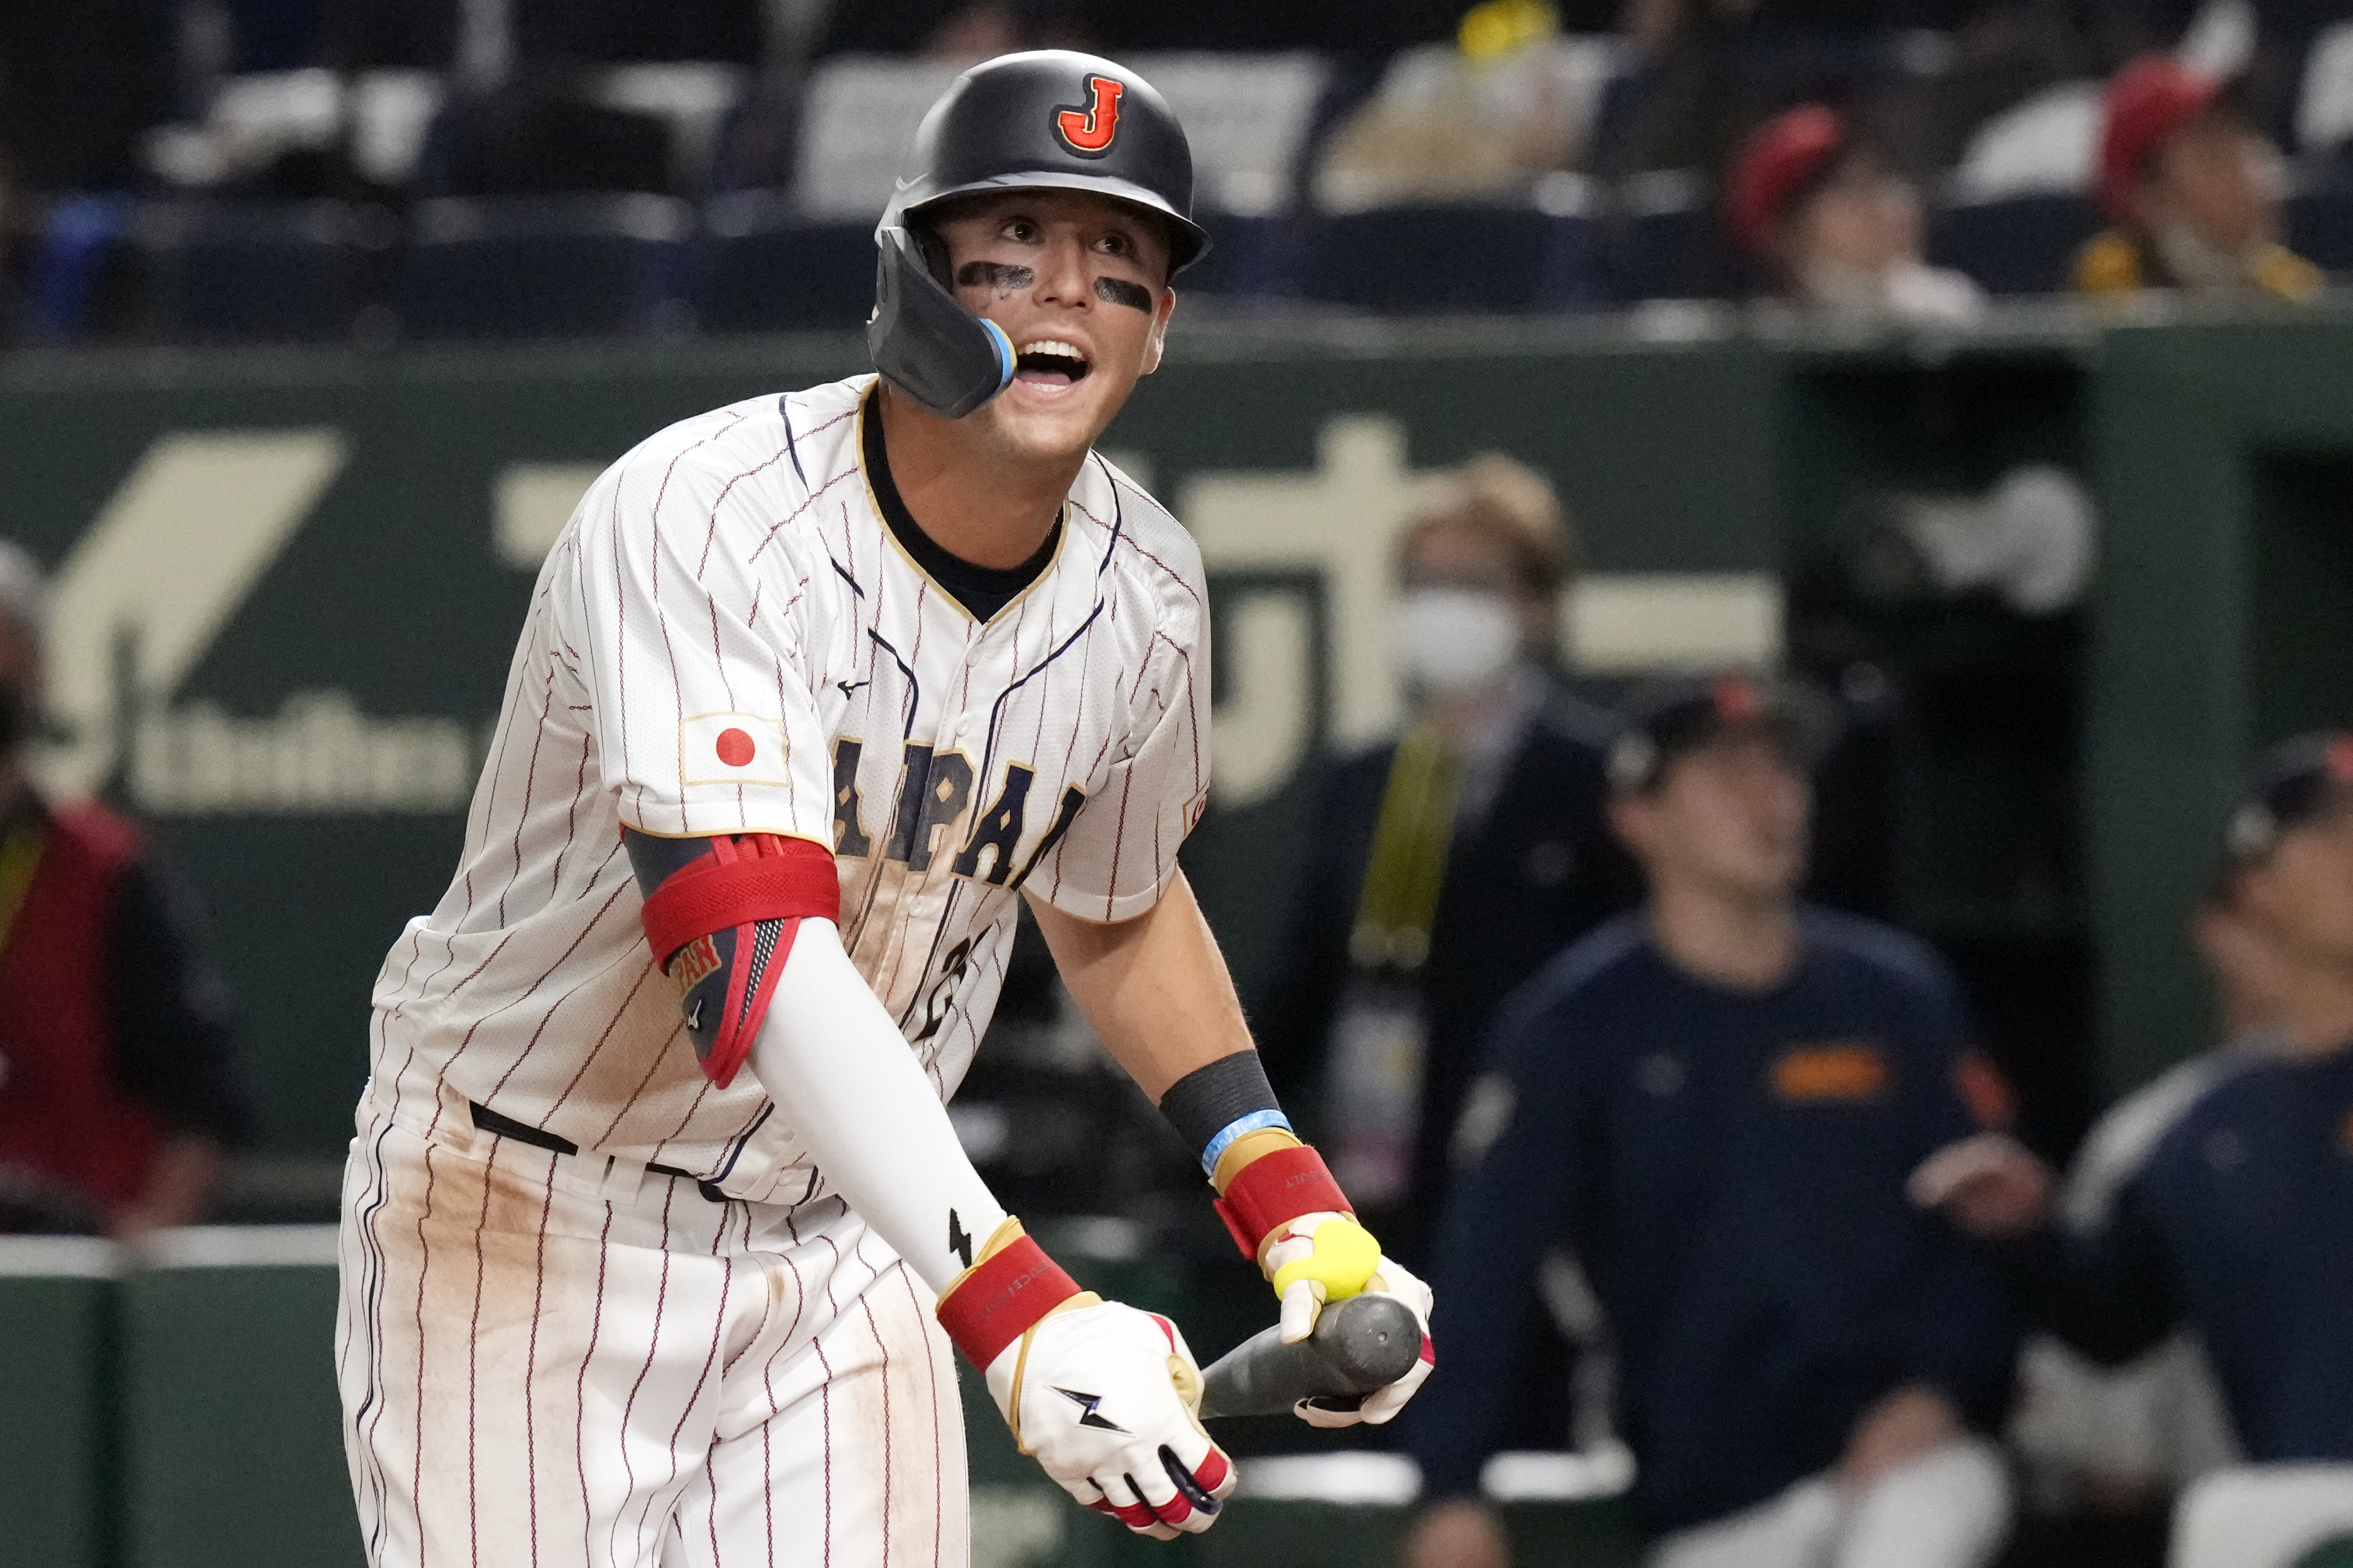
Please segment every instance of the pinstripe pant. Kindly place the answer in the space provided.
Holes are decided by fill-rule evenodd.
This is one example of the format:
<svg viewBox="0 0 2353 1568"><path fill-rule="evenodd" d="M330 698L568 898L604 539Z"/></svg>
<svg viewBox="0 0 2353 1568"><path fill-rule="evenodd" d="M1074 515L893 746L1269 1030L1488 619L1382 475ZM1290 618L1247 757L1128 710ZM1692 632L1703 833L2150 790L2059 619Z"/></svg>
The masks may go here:
<svg viewBox="0 0 2353 1568"><path fill-rule="evenodd" d="M734 1568L773 1564L828 1568L964 1568L969 1553L965 1456L954 1365L926 1289L838 1198L794 1206L708 1202L691 1183L608 1168L602 1157L558 1155L472 1130L432 1137L366 1111L345 1176L337 1351L347 1456L372 1568Z"/></svg>

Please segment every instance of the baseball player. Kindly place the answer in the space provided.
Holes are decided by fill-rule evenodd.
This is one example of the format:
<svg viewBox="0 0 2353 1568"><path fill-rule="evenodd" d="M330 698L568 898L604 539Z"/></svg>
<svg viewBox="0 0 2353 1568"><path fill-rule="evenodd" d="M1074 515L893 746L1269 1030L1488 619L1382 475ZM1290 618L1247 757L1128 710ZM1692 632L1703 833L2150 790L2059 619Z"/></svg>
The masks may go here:
<svg viewBox="0 0 2353 1568"><path fill-rule="evenodd" d="M1384 1256L1268 1090L1227 973L1175 858L1208 788L1208 626L1199 555L1167 511L1090 448L1162 351L1176 272L1201 253L1184 132L1146 82L1101 58L1045 51L1001 58L964 74L930 112L883 223L871 347L880 374L730 405L659 432L617 462L588 492L539 576L451 887L392 949L375 994L373 1063L346 1180L338 1354L352 1479L374 1564L961 1563L967 1552L962 1435L949 1345L977 1369L1023 1449L1078 1500L1157 1538L1208 1527L1235 1474L1196 1415L1200 1374L1174 1323L1082 1290L997 1205L958 1148L944 1110L987 1024L1024 897L1073 995L1110 1049L1198 1152L1229 1228L1279 1293L1284 1334L1303 1337L1323 1303L1372 1289L1401 1296L1427 1323L1429 1291ZM1352 1409L1302 1407L1318 1425L1388 1419L1429 1373L1428 1340L1414 1371Z"/></svg>

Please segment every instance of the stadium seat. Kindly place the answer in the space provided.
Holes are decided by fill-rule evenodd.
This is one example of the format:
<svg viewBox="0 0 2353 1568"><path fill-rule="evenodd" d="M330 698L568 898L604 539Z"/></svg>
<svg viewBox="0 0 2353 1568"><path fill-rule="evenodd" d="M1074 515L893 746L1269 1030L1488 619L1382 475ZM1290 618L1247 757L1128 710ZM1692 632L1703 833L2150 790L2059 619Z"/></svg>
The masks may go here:
<svg viewBox="0 0 2353 1568"><path fill-rule="evenodd" d="M1205 211L1198 215L1210 237L1210 247L1179 281L1180 292L1241 298L1271 298L1297 294L1302 247L1310 237L1309 226L1287 217Z"/></svg>
<svg viewBox="0 0 2353 1568"><path fill-rule="evenodd" d="M97 321L108 277L121 254L135 209L127 198L108 195L68 196L51 204L37 238L31 246L23 299L16 305L26 335L37 341L67 342L87 334Z"/></svg>
<svg viewBox="0 0 2353 1568"><path fill-rule="evenodd" d="M706 61L663 61L608 67L597 74L591 90L594 100L607 108L651 116L667 124L672 189L687 193L704 188L722 129L743 96L748 73L737 65Z"/></svg>
<svg viewBox="0 0 2353 1568"><path fill-rule="evenodd" d="M959 72L957 65L847 55L822 62L809 78L803 113L794 202L802 216L819 221L865 221L871 227L890 198L900 165L923 113Z"/></svg>
<svg viewBox="0 0 2353 1568"><path fill-rule="evenodd" d="M1589 221L1582 216L1549 214L1531 205L1427 204L1327 215L1315 220L1302 267L1302 291L1311 298L1381 313L1408 314L1490 310L1518 311L1588 303L1599 295Z"/></svg>
<svg viewBox="0 0 2353 1568"><path fill-rule="evenodd" d="M2057 292L2069 288L2075 254L2099 229L2099 213L2086 197L2071 194L2036 194L1949 205L1932 214L1927 255L1932 263L1962 270L1992 295L2013 295Z"/></svg>
<svg viewBox="0 0 2353 1568"><path fill-rule="evenodd" d="M2295 125L2298 146L2305 153L2323 155L2337 152L2353 141L2353 21L2345 21L2326 28L2315 37L2306 53L2297 101Z"/></svg>
<svg viewBox="0 0 2353 1568"><path fill-rule="evenodd" d="M429 339L543 337L655 331L686 323L681 297L691 209L674 198L640 195L438 199L418 204L409 241L396 270L391 301L404 334Z"/></svg>
<svg viewBox="0 0 2353 1568"><path fill-rule="evenodd" d="M276 202L193 199L148 206L135 217L131 230L145 286L150 331L165 341L331 341L345 337L366 301L373 251L353 242L367 227L367 219L343 204L327 201Z"/></svg>
<svg viewBox="0 0 2353 1568"><path fill-rule="evenodd" d="M780 192L737 192L715 198L706 210L705 233L696 254L694 300L698 322L704 331L723 332L806 329L852 330L863 322L873 303L875 253L872 233L876 214L859 219L816 221L797 216Z"/></svg>
<svg viewBox="0 0 2353 1568"><path fill-rule="evenodd" d="M1637 175L1628 181L1604 241L1603 254L1611 292L1621 301L1698 297L1710 291L1705 283L1711 247L1711 216L1702 181L1686 171L1658 171Z"/></svg>
<svg viewBox="0 0 2353 1568"><path fill-rule="evenodd" d="M2353 272L2353 163L2341 160L2291 197L2286 209L2287 241L2291 247L2327 271L2338 273Z"/></svg>
<svg viewBox="0 0 2353 1568"><path fill-rule="evenodd" d="M1189 53L1138 54L1124 61L1158 89L1185 126L1193 157L1198 209L1261 216L1286 206L1297 158L1328 70L1323 58L1300 52L1268 54Z"/></svg>

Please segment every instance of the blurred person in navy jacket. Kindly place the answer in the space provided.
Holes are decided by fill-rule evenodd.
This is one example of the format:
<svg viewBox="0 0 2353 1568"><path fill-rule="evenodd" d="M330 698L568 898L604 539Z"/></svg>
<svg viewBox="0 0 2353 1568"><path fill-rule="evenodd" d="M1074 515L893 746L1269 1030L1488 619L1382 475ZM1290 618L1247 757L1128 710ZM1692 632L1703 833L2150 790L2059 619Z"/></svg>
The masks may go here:
<svg viewBox="0 0 2353 1568"><path fill-rule="evenodd" d="M2274 965L2262 980L2268 1015L2233 1050L2194 1058L2142 1093L2136 1135L2091 1147L2063 1197L2034 1156L1998 1137L1973 1138L1937 1155L1915 1182L1922 1203L1945 1206L1968 1231L1995 1244L2010 1283L2043 1325L2097 1363L2121 1364L2190 1324L2201 1338L2249 1467L2217 1471L2185 1495L2177 1516L2176 1563L2284 1563L2332 1530L2353 1536L2353 732L2321 731L2284 742L2260 758L2230 819L2211 904L2228 910L2267 939Z"/></svg>
<svg viewBox="0 0 2353 1568"><path fill-rule="evenodd" d="M43 698L43 598L39 574L24 552L0 540L0 1229L92 1230L128 1239L198 1219L215 1194L225 1152L243 1131L246 1112L234 1064L225 989L198 950L185 900L159 871L138 827L99 804L51 805L35 790L27 767Z"/></svg>
<svg viewBox="0 0 2353 1568"><path fill-rule="evenodd" d="M1549 484L1529 468L1489 454L1439 479L1401 536L1397 552L1397 656L1410 710L1402 735L1332 764L1317 788L1311 847L1276 984L1258 1031L1268 1068L1289 1105L1315 1104L1338 1172L1361 1205L1388 1215L1383 1233L1400 1258L1417 1265L1444 1192L1446 1140L1494 1006L1556 951L1638 895L1637 876L1601 821L1607 716L1570 698L1553 679L1563 597L1574 575L1577 546Z"/></svg>
<svg viewBox="0 0 2353 1568"><path fill-rule="evenodd" d="M1649 900L1563 953L1508 1003L1455 1136L1461 1173L1445 1217L1438 1273L1449 1310L1433 1327L1444 1356L1406 1436L1433 1506L1417 1524L1407 1556L1417 1568L1499 1568L1506 1552L1495 1517L1472 1498L1483 1460L1499 1447L1492 1412L1518 1373L1504 1332L1548 1249L1566 1246L1581 1260L1617 1342L1617 1422L1637 1464L1631 1500L1654 1538L1653 1568L1974 1568L2001 1546L2010 1506L2005 1468L1978 1431L1996 1419L2007 1395L2015 1335L1990 1274L1965 1244L1906 1201L1905 1180L1931 1152L2008 1115L2006 1090L1976 1051L1952 976L1925 945L1890 928L1801 904L1811 796L1806 772L1831 726L1805 695L1729 673L1651 692L1610 752L1611 819L1647 872Z"/></svg>

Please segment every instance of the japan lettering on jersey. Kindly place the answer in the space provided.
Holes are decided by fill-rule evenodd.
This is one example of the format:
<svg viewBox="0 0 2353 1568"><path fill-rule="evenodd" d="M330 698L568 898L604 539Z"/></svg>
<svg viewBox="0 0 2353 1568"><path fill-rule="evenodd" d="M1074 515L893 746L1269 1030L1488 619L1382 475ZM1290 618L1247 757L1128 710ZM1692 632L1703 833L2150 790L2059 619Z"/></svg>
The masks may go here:
<svg viewBox="0 0 2353 1568"><path fill-rule="evenodd" d="M961 1080L994 1008L1023 890L1090 921L1121 921L1150 909L1176 870L1177 847L1203 807L1209 775L1208 621L1198 551L1168 512L1102 458L1090 457L1067 501L1059 551L1045 574L986 624L976 624L901 548L881 516L860 457L871 376L743 403L670 426L617 462L587 493L539 575L453 882L435 911L412 922L389 955L375 989L373 1097L422 1131L471 1100L604 1154L698 1172L737 1197L799 1202L820 1184L792 1131L747 1072L723 1091L703 1077L681 1023L676 985L654 968L619 828L670 837L766 831L821 842L838 857L844 943L946 1098Z"/></svg>

